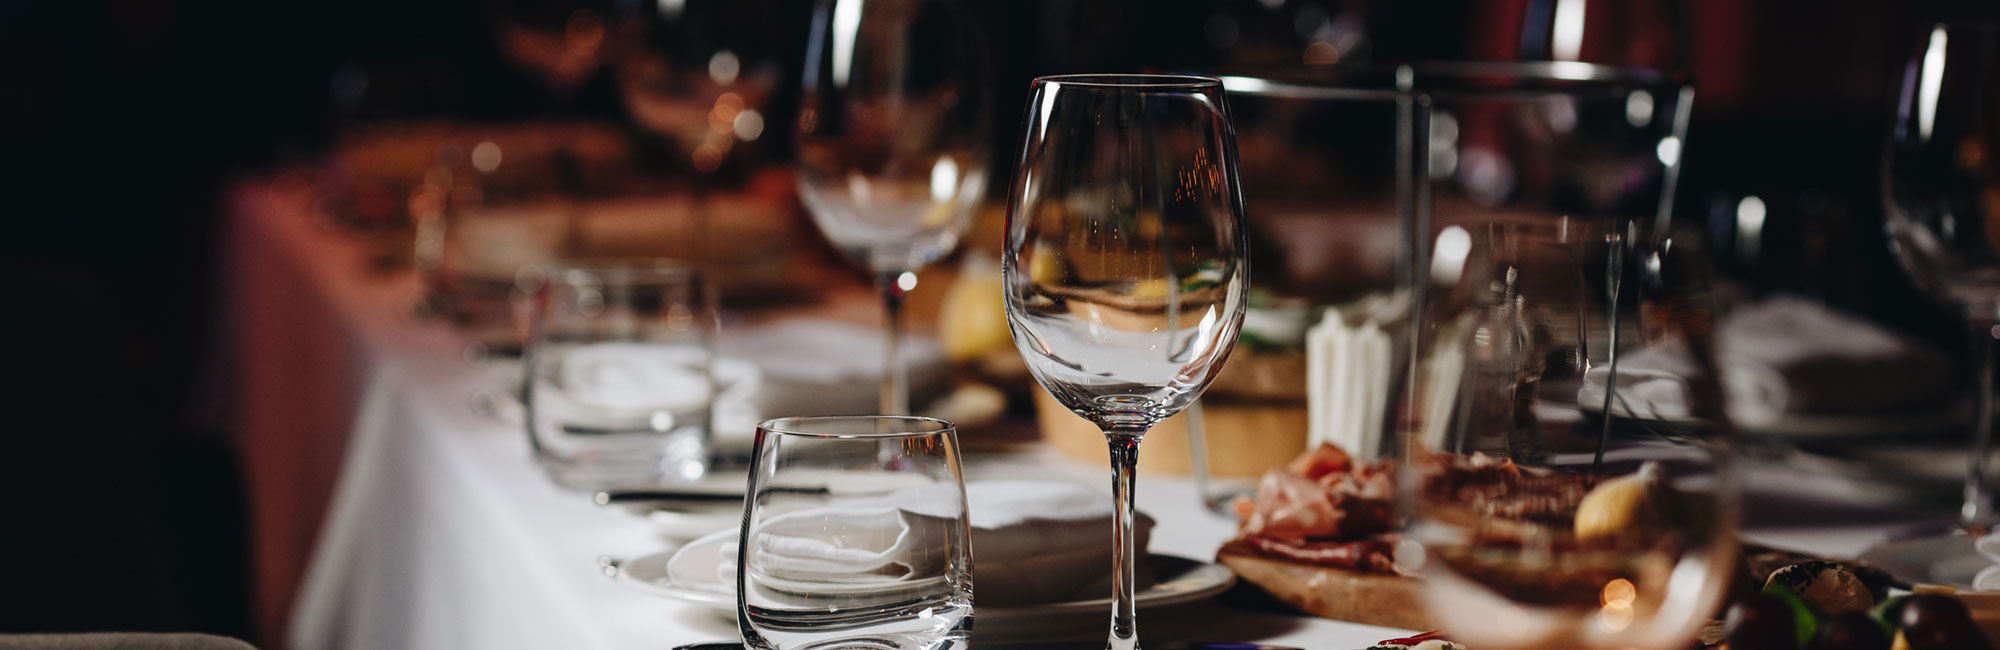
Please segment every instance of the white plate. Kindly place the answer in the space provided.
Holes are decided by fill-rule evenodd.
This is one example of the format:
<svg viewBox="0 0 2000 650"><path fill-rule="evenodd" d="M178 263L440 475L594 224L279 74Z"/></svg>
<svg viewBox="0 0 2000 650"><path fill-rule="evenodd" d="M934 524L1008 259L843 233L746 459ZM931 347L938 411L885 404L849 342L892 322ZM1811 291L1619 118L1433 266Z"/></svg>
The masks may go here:
<svg viewBox="0 0 2000 650"><path fill-rule="evenodd" d="M670 570L668 564L675 552L660 552L622 562L614 576L617 581L643 592L704 606L732 616L736 606L734 587L717 580L686 579L691 567L706 568L711 575L723 561L720 553L734 545L690 544L693 552L681 555L679 570ZM1148 553L1145 563L1157 577L1156 583L1136 594L1136 604L1142 609L1186 602L1208 597L1226 590L1235 582L1234 574L1227 567L1175 556ZM1100 615L1110 611L1109 598L1004 607L977 607L975 585L975 605L981 629L996 622L1030 622L1045 617L1081 614Z"/></svg>
<svg viewBox="0 0 2000 650"><path fill-rule="evenodd" d="M1962 535L1949 537L1901 539L1889 541L1866 551L1858 558L1888 572L1899 580L1913 584L1943 584L1969 590L1974 588L1977 575L1983 570L1994 565L1994 561L1975 551L1975 537Z"/></svg>

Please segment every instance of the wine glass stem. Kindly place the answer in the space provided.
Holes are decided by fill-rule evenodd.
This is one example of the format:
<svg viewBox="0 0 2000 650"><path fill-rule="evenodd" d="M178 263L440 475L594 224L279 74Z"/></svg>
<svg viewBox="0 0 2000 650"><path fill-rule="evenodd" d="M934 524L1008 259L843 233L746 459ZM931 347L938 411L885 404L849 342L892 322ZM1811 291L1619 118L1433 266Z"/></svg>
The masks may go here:
<svg viewBox="0 0 2000 650"><path fill-rule="evenodd" d="M1990 489L1990 473L1994 409L1995 343L1994 339L1995 323L1993 319L1975 319L1971 334L1972 352L1977 355L1979 366L1975 399L1974 428L1964 489L1964 501L1961 511L1961 522L1968 524L1990 523L1994 514L1994 496Z"/></svg>
<svg viewBox="0 0 2000 650"><path fill-rule="evenodd" d="M1107 427L1104 432L1108 443L1113 474L1114 518L1113 538L1112 613L1107 650L1136 650L1138 646L1135 604L1135 539L1133 527L1135 514L1134 493L1138 447L1145 429L1134 431Z"/></svg>
<svg viewBox="0 0 2000 650"><path fill-rule="evenodd" d="M879 405L882 414L893 415L905 415L909 413L907 367L902 361L900 350L903 326L903 305L907 292L900 283L902 271L880 272L877 277L877 286L882 296L885 311L884 328L885 333L882 382L880 390Z"/></svg>

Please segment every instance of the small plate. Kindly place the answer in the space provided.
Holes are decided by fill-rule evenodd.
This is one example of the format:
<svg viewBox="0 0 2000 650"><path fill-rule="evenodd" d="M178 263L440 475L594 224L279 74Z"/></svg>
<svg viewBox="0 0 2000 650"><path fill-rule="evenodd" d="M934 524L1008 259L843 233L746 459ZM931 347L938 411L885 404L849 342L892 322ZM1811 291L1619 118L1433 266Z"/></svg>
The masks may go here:
<svg viewBox="0 0 2000 650"><path fill-rule="evenodd" d="M622 562L613 577L619 582L646 593L704 606L726 614L733 614L736 608L735 587L717 580L688 579L689 574L699 575L702 568L712 575L725 560L720 554L734 545L707 543L710 537L689 544L690 552L678 556L672 551L651 554ZM1157 578L1157 583L1136 593L1136 604L1141 609L1193 601L1222 592L1234 583L1234 573L1223 566L1170 555L1148 554L1144 560ZM977 607L977 616L982 627L997 622L1029 622L1045 617L1081 614L1096 615L1109 611L1110 599L1104 598L1006 607ZM669 568L670 558L679 563Z"/></svg>
<svg viewBox="0 0 2000 650"><path fill-rule="evenodd" d="M1932 532L1935 527L1919 527L1905 534L1919 534L1889 541L1867 550L1858 558L1888 572L1899 580L1911 584L1940 584L1973 591L1979 572L1994 565L1995 561L1980 554L1975 547L1976 538L1969 535L1926 537L1920 534Z"/></svg>

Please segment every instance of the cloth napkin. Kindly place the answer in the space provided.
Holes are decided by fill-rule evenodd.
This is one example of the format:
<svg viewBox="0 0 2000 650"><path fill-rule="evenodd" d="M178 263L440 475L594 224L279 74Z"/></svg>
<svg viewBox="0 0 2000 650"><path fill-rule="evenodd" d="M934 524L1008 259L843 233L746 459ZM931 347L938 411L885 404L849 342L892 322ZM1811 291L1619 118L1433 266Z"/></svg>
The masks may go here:
<svg viewBox="0 0 2000 650"><path fill-rule="evenodd" d="M725 332L719 348L723 356L749 362L758 367L765 382L751 402L761 412L774 416L862 414L876 413L883 368L883 335L880 329L821 319L791 319ZM947 389L944 354L935 339L912 337L905 339L901 353L908 366L912 404L922 405Z"/></svg>
<svg viewBox="0 0 2000 650"><path fill-rule="evenodd" d="M1070 600L1108 575L1112 504L1109 496L1074 484L1039 481L987 481L967 484L976 603L1001 606ZM935 575L946 560L945 549L937 544L954 508L947 490L902 490L880 501L787 513L766 522L766 535L758 541L765 556L760 570L767 583L803 591L864 593L912 588ZM708 591L734 589L737 530L723 530L690 542L668 560L668 576L676 584ZM1143 556L1154 520L1142 513L1135 522L1135 549Z"/></svg>
<svg viewBox="0 0 2000 650"><path fill-rule="evenodd" d="M634 342L607 342L579 346L566 355L556 371L568 408L578 414L600 411L612 414L627 414L639 410L661 409L677 413L698 412L709 388L698 367L703 351L692 347ZM760 369L747 361L717 357L710 366L717 391L713 405L716 437L735 436L748 443L760 414L753 401L763 385Z"/></svg>
<svg viewBox="0 0 2000 650"><path fill-rule="evenodd" d="M1788 416L1887 415L1948 409L1958 398L1950 365L1941 352L1852 316L1835 312L1809 300L1778 296L1744 307L1726 317L1718 329L1723 386L1732 416L1747 426L1770 425ZM1618 390L1632 410L1668 417L1687 416L1686 388L1681 378L1694 374L1685 340L1668 340L1630 354L1619 362ZM1587 372L1577 398L1582 405L1601 405L1609 368L1601 365Z"/></svg>

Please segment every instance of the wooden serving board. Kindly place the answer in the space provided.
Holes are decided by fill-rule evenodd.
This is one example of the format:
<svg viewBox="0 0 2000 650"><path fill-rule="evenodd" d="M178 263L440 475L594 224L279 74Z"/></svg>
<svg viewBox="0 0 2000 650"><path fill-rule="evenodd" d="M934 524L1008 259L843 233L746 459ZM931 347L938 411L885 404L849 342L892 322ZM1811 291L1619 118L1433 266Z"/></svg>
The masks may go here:
<svg viewBox="0 0 2000 650"><path fill-rule="evenodd" d="M1434 629L1419 600L1419 586L1415 580L1404 576L1364 573L1305 564L1262 556L1246 546L1232 540L1218 551L1218 562L1231 569L1243 580L1256 585L1280 600L1306 612L1332 619L1413 630Z"/></svg>

